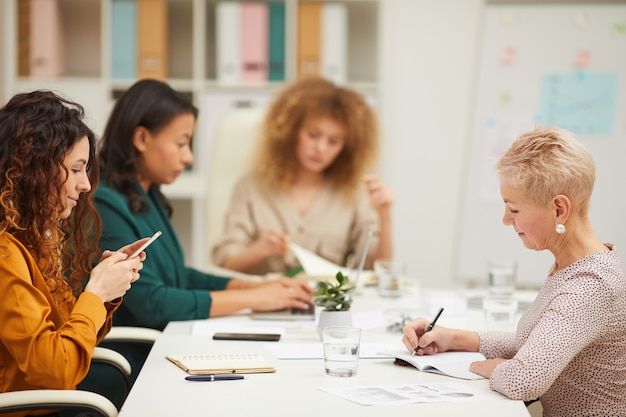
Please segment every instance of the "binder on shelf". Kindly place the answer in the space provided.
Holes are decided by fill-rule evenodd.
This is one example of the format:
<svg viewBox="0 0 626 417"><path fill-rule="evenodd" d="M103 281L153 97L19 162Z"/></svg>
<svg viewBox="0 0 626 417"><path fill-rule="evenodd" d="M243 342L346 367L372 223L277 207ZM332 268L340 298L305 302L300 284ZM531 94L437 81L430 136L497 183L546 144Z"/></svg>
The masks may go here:
<svg viewBox="0 0 626 417"><path fill-rule="evenodd" d="M137 55L137 5L135 0L113 0L111 4L111 74L113 79L134 79L137 75L136 63Z"/></svg>
<svg viewBox="0 0 626 417"><path fill-rule="evenodd" d="M17 47L18 76L30 76L30 0L17 0L17 30L18 32Z"/></svg>
<svg viewBox="0 0 626 417"><path fill-rule="evenodd" d="M268 81L285 81L285 7L284 3L268 3L269 22L268 45Z"/></svg>
<svg viewBox="0 0 626 417"><path fill-rule="evenodd" d="M166 79L168 72L168 27L167 0L137 0L137 11L138 15L137 24L137 74L139 78L147 78Z"/></svg>
<svg viewBox="0 0 626 417"><path fill-rule="evenodd" d="M321 28L321 72L322 76L338 84L345 84L347 71L347 32L348 28L347 13L345 4L335 3L326 3L322 5Z"/></svg>
<svg viewBox="0 0 626 417"><path fill-rule="evenodd" d="M217 72L217 79L219 83L227 85L234 85L239 83L241 79L241 53L240 49L241 41L241 33L240 4L235 2L219 2L216 7L216 50Z"/></svg>
<svg viewBox="0 0 626 417"><path fill-rule="evenodd" d="M241 12L241 81L245 84L261 84L267 80L268 40L268 11L267 4L254 2L240 4Z"/></svg>
<svg viewBox="0 0 626 417"><path fill-rule="evenodd" d="M59 5L57 0L31 0L30 7L30 42L29 46L30 52L30 75L37 77L54 77L64 75L66 70L65 57L65 50L62 20Z"/></svg>
<svg viewBox="0 0 626 417"><path fill-rule="evenodd" d="M301 2L298 6L298 27L297 34L298 38L297 45L297 73L299 78L312 75L320 75L321 45L321 3L313 2Z"/></svg>

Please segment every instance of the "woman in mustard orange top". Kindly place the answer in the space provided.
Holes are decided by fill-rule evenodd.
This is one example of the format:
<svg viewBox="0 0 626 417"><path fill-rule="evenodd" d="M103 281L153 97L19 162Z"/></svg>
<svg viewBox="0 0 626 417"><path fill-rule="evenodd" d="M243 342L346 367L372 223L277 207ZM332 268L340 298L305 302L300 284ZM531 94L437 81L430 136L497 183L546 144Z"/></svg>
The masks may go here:
<svg viewBox="0 0 626 417"><path fill-rule="evenodd" d="M83 108L44 90L14 96L0 111L0 264L0 324L0 392L39 389L73 389L87 375L95 345L104 337L111 325L111 315L134 280L138 279L145 253L131 259L127 258L145 239L127 246L116 252L105 251L99 264L91 268L93 258L97 256L97 240L87 236L100 236L100 221L92 202L92 186L97 182L98 170L95 153L95 136L82 121Z"/></svg>

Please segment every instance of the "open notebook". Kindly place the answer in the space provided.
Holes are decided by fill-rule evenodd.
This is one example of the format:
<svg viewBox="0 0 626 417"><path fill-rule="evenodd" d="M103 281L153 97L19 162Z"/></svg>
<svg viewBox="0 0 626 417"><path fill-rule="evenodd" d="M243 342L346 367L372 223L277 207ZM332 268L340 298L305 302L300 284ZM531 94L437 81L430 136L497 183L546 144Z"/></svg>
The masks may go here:
<svg viewBox="0 0 626 417"><path fill-rule="evenodd" d="M439 353L431 355L415 356L403 349L385 350L383 353L396 358L395 363L399 365L411 365L421 371L434 373L467 380L483 379L483 377L470 371L469 368L472 362L485 360L485 358L480 352L464 352L456 351Z"/></svg>

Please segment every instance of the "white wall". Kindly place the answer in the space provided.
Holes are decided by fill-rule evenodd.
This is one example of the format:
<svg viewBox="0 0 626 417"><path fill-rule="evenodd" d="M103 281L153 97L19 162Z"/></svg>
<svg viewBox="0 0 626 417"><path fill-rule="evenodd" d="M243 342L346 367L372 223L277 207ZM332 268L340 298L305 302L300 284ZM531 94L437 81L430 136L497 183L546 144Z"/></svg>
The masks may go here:
<svg viewBox="0 0 626 417"><path fill-rule="evenodd" d="M407 261L410 275L419 278L424 286L445 286L454 284L456 251L467 158L472 107L484 0L380 0L382 39L380 49L381 98L383 137L383 152L381 174L395 194L394 230L396 256Z"/></svg>
<svg viewBox="0 0 626 417"><path fill-rule="evenodd" d="M4 88L5 82L4 78L5 74L4 63L5 57L4 59L5 54L4 45L5 41L6 31L5 25L0 24L0 104L4 104L5 100L5 93ZM4 22L4 7L0 6L0 22Z"/></svg>

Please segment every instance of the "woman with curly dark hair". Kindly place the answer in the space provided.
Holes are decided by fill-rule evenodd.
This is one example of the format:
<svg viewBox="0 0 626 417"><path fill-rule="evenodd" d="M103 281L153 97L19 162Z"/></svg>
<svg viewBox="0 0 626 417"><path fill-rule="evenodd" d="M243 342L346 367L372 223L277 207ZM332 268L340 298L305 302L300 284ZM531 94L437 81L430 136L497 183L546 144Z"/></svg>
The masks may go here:
<svg viewBox="0 0 626 417"><path fill-rule="evenodd" d="M110 329L112 312L121 304L121 298L139 276L145 254L128 260L129 255L143 243L143 239L116 252L104 251L98 265L91 267L99 254L96 244L101 228L100 221L92 201L92 186L98 182L98 165L95 156L95 136L82 120L83 108L46 90L15 95L0 111L0 265L0 292L4 296L0 308L0 388L1 392L37 389L74 389L87 373L95 346Z"/></svg>
<svg viewBox="0 0 626 417"><path fill-rule="evenodd" d="M363 96L354 90L336 85L326 79L313 77L301 79L287 86L274 100L265 118L259 150L254 169L242 178L235 187L226 219L223 236L213 249L213 260L217 265L247 273L264 274L270 272L286 272L299 264L288 248L290 240L339 265L345 265L351 255L361 256L370 230L374 235L365 266L370 268L375 258L392 258L391 208L393 201L391 193L376 175L368 174L378 154L378 128L375 113Z"/></svg>

